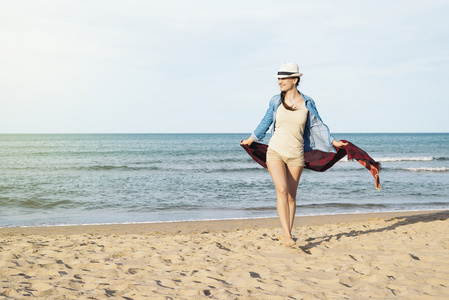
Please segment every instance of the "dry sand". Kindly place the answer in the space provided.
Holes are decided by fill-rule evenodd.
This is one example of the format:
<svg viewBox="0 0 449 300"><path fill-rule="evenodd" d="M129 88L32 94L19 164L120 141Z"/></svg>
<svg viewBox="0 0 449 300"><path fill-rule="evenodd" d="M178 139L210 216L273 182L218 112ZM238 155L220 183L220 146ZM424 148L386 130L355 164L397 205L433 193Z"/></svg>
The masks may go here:
<svg viewBox="0 0 449 300"><path fill-rule="evenodd" d="M122 225L21 228L0 228L0 298L5 299L388 299L449 299L449 211L437 211L309 217L298 217L294 231L297 245L291 248L284 247L278 239L282 232L276 219L241 220Z"/></svg>

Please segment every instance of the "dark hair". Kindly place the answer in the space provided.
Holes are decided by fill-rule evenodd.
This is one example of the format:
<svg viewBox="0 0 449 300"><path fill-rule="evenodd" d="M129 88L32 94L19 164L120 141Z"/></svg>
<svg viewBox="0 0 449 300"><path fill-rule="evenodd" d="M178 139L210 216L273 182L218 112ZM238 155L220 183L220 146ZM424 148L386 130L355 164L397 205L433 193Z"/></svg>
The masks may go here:
<svg viewBox="0 0 449 300"><path fill-rule="evenodd" d="M286 92L281 92L280 97L281 95L281 102L286 109L289 110L293 111L294 109L286 104L285 101L284 102ZM296 84L296 89L298 86L300 81L300 77L292 77L294 78L298 78L298 80Z"/></svg>

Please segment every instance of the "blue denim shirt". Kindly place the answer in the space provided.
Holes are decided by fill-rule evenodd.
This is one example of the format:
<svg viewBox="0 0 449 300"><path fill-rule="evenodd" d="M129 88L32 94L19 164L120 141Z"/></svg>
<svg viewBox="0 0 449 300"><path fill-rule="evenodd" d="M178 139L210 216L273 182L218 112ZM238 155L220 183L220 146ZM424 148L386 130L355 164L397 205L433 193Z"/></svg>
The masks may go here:
<svg viewBox="0 0 449 300"><path fill-rule="evenodd" d="M326 152L336 152L335 148L332 145L332 141L335 140L328 128L323 122L319 115L314 102L312 98L300 92L305 102L305 105L308 110L308 117L306 123L303 137L304 139L304 152L308 152L312 150L320 150ZM279 94L272 97L270 101L269 107L264 117L251 136L255 141L259 141L263 139L271 125L275 123L276 112L282 101ZM274 124L272 127L272 134L274 131Z"/></svg>

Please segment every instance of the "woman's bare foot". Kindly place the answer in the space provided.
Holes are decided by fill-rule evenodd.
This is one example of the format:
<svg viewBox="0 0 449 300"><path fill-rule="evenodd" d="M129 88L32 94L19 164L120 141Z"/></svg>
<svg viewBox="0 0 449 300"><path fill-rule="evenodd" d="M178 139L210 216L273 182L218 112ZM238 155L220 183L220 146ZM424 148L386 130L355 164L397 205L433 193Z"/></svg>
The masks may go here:
<svg viewBox="0 0 449 300"><path fill-rule="evenodd" d="M295 245L297 243L291 238L285 238L283 244L283 245L287 247L291 247Z"/></svg>

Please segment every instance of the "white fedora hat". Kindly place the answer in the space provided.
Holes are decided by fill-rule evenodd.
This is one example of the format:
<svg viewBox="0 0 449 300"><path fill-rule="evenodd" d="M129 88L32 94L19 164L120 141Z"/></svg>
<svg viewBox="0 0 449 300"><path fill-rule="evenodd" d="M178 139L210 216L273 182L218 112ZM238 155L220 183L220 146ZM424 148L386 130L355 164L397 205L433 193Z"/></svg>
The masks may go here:
<svg viewBox="0 0 449 300"><path fill-rule="evenodd" d="M283 63L280 68L276 76L274 77L280 78L297 77L301 77L303 74L299 72L299 66L295 63Z"/></svg>

